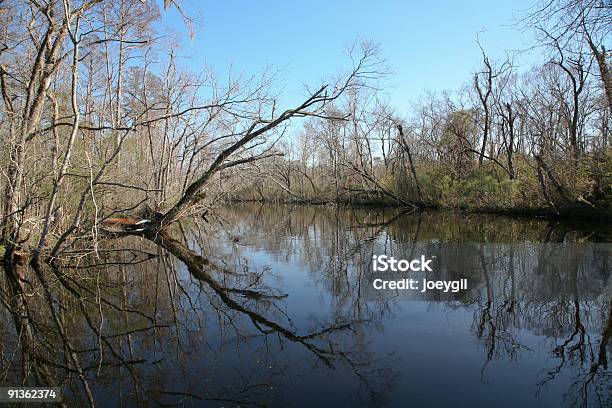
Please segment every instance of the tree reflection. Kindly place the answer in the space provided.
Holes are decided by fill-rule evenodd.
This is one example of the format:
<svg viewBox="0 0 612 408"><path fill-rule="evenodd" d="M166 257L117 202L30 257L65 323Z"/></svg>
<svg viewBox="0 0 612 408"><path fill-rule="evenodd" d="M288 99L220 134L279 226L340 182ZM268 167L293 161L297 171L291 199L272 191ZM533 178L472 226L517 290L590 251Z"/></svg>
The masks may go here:
<svg viewBox="0 0 612 408"><path fill-rule="evenodd" d="M609 347L610 298L606 293L610 272L609 262L610 250L604 245L579 245L602 233L588 226L583 232L561 223L513 220L474 215L457 216L449 213L417 213L408 215L374 209L344 210L317 207L296 211L292 208L276 207L271 211L261 208L256 217L241 213L239 225L256 236L246 238L250 242L284 258L297 257L316 277L321 287L338 302L350 299L354 302L349 307L354 311L371 310L375 299L363 295L364 276L371 268L370 260L373 254L401 254L408 258L415 254L434 254L445 261L440 269L433 271L431 279L459 279L467 276L471 288L468 292L450 295L437 292L423 295L429 301L443 301L449 309L464 308L473 312L472 332L481 342L483 350L482 380L488 383L487 367L492 360L516 360L521 354L534 352L522 339L525 330L548 339L550 354L559 360L559 365L544 371L537 387L543 387L565 369L575 379L565 398L569 406L608 405L610 392L605 387L611 376L607 368L607 354ZM378 309L380 316L390 315L397 306L393 301L384 301ZM272 227L278 228L274 238L258 236ZM295 238L299 238L305 253L295 249ZM313 236L312 231L325 231Z"/></svg>
<svg viewBox="0 0 612 408"><path fill-rule="evenodd" d="M265 270L256 271L243 264L243 268L232 267L242 261L234 258L233 265L224 265L191 250L186 243L165 235L145 236L146 241L130 237L107 241L108 247L95 254L86 254L76 250L52 268L6 265L1 297L5 310L12 316L14 327L2 349L2 377L5 384L63 386L70 405L95 405L97 399L123 400L135 405L160 405L204 401L242 405L275 405L287 373L292 371L291 360L283 362L282 350L291 348L287 343L299 346L325 367L331 368L341 365L349 368L374 399L381 395L379 383L386 381L387 372L377 362L378 357L366 351L360 327L372 322L371 318L353 318L349 315L336 314L312 321L312 329L304 330L293 323L293 319L284 306L287 295L264 283ZM178 369L188 381L167 381ZM236 351L250 360L244 363L234 358ZM187 266L189 274L185 276L175 258ZM211 371L206 369L206 360L214 361ZM194 232L187 232L191 242L197 240ZM198 374L206 376L204 389ZM191 357L203 358L197 366ZM215 369L221 369L220 378L215 378ZM112 389L121 391L121 395L112 395Z"/></svg>
<svg viewBox="0 0 612 408"><path fill-rule="evenodd" d="M171 235L105 236L96 252L74 246L54 266L32 266L5 257L4 274L0 281L0 384L53 385L64 387L66 405L93 405L101 401L134 406L217 404L221 405L274 406L287 404L288 391L302 372L313 378L342 377L363 405L385 405L385 393L395 386L398 355L392 349L381 351L371 339L385 335L386 325L411 304L402 295L380 296L370 290L371 262L373 254L435 255L441 264L427 278L445 280L468 278L469 290L457 293L428 292L417 296L431 308L465 311L471 319L463 335L474 336L482 350L481 381L495 382L494 361L518 360L535 352L525 340L525 333L541 337L554 360L534 381L542 391L561 376L573 378L564 398L569 406L605 406L610 403L608 355L612 328L609 292L610 249L602 245L579 244L588 234L548 223L432 213L404 213L393 210L248 205L216 211L205 219L180 223ZM313 283L307 290L318 295L318 305L305 302L291 285L292 270L283 268L295 267Z"/></svg>

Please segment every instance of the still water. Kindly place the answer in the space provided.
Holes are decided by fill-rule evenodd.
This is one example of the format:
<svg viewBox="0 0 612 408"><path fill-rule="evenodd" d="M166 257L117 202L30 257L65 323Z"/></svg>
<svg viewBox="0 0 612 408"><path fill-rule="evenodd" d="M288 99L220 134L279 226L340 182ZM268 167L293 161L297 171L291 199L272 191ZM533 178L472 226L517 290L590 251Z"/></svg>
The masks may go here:
<svg viewBox="0 0 612 408"><path fill-rule="evenodd" d="M136 236L102 242L96 253L78 253L68 258L60 272L67 284L52 287L66 330L98 406L151 406L169 404L181 406L382 406L609 407L612 403L612 371L609 367L612 330L611 238L605 225L575 225L539 220L440 212L403 212L399 210L353 209L319 206L264 205L248 203L218 209L212 217L185 222L160 246ZM0 328L2 364L0 386L53 380L62 387L69 407L87 404L83 382L43 311L30 314L34 345L24 354L15 317L6 301ZM374 290L372 281L381 276L388 279L466 280L467 288L456 291ZM375 273L371 262L376 254L408 259L434 258L432 271Z"/></svg>

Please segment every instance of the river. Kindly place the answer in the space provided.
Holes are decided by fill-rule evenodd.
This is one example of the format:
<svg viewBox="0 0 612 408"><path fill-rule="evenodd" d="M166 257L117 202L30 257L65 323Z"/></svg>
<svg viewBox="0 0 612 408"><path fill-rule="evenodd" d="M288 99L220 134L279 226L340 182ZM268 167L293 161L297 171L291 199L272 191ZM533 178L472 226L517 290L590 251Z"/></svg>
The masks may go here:
<svg viewBox="0 0 612 408"><path fill-rule="evenodd" d="M79 357L81 369L98 406L153 406L159 404L186 406L462 406L529 407L610 406L612 392L611 347L612 247L609 226L435 211L415 212L391 209L300 206L247 203L219 208L205 219L187 220L171 232L172 239L159 246L136 236L101 241L96 253L75 251L58 270L50 272L54 301L70 345ZM0 311L0 386L53 381L60 386L68 406L86 405L84 386L60 336L38 292L27 285L31 344L24 348L25 330L13 313L19 305L6 300ZM418 281L466 281L466 286L454 292L448 285L428 290L375 289L374 279L395 280L409 277ZM374 272L373 258L382 255L408 259L432 259L431 269L403 272ZM6 277L1 279L5 299L13 299Z"/></svg>

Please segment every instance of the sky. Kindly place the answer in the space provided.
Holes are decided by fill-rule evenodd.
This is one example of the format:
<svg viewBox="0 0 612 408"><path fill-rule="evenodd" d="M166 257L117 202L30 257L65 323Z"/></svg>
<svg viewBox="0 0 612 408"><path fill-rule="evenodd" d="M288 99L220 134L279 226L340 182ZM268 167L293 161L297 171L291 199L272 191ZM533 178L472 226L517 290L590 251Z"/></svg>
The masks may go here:
<svg viewBox="0 0 612 408"><path fill-rule="evenodd" d="M184 0L181 4L186 14L195 18L193 29L195 36L189 38L186 27L175 7L162 12L159 29L174 32L182 40L177 53L187 68L196 72L205 64L221 74L230 68L234 74L242 73L245 77L262 72L267 67L278 70L277 83L280 89L280 99L288 105L297 102L305 95L304 84L318 85L325 78L351 68L345 52L348 46L356 40L367 40L378 44L392 74L387 78L385 92L390 102L400 113L408 111L410 104L426 91L456 90L472 77L483 57L476 43L477 37L492 59L502 59L507 51L527 49L531 42L530 33L523 33L514 23L536 0L466 0L462 1L440 0L425 1L395 0L366 1L360 0L314 0L304 1L242 0L208 1ZM515 61L519 66L530 64L529 57L523 56Z"/></svg>

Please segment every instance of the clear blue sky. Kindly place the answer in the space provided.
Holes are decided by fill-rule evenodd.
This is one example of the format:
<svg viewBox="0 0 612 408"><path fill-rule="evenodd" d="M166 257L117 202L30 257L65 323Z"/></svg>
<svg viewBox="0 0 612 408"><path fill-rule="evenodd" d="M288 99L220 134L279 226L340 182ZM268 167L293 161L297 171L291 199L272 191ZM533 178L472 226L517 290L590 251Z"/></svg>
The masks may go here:
<svg viewBox="0 0 612 408"><path fill-rule="evenodd" d="M493 58L503 58L504 50L523 49L529 45L530 35L521 33L513 24L515 19L536 0L412 1L405 0L355 1L313 0L302 1L244 0L210 1L185 0L182 4L186 13L196 18L194 39L184 36L178 54L190 58L182 61L195 71L205 63L219 72L225 72L231 65L234 72L247 75L259 72L269 65L281 71L280 83L282 87L281 102L292 103L304 93L302 83L317 85L321 79L351 65L343 53L347 45L358 39L370 40L379 44L392 74L388 81L390 99L400 112L406 112L410 103L426 90L436 91L456 89L469 79L482 59L476 43L477 32L483 45ZM175 8L162 12L161 27L170 29L178 33L185 33L186 29Z"/></svg>

